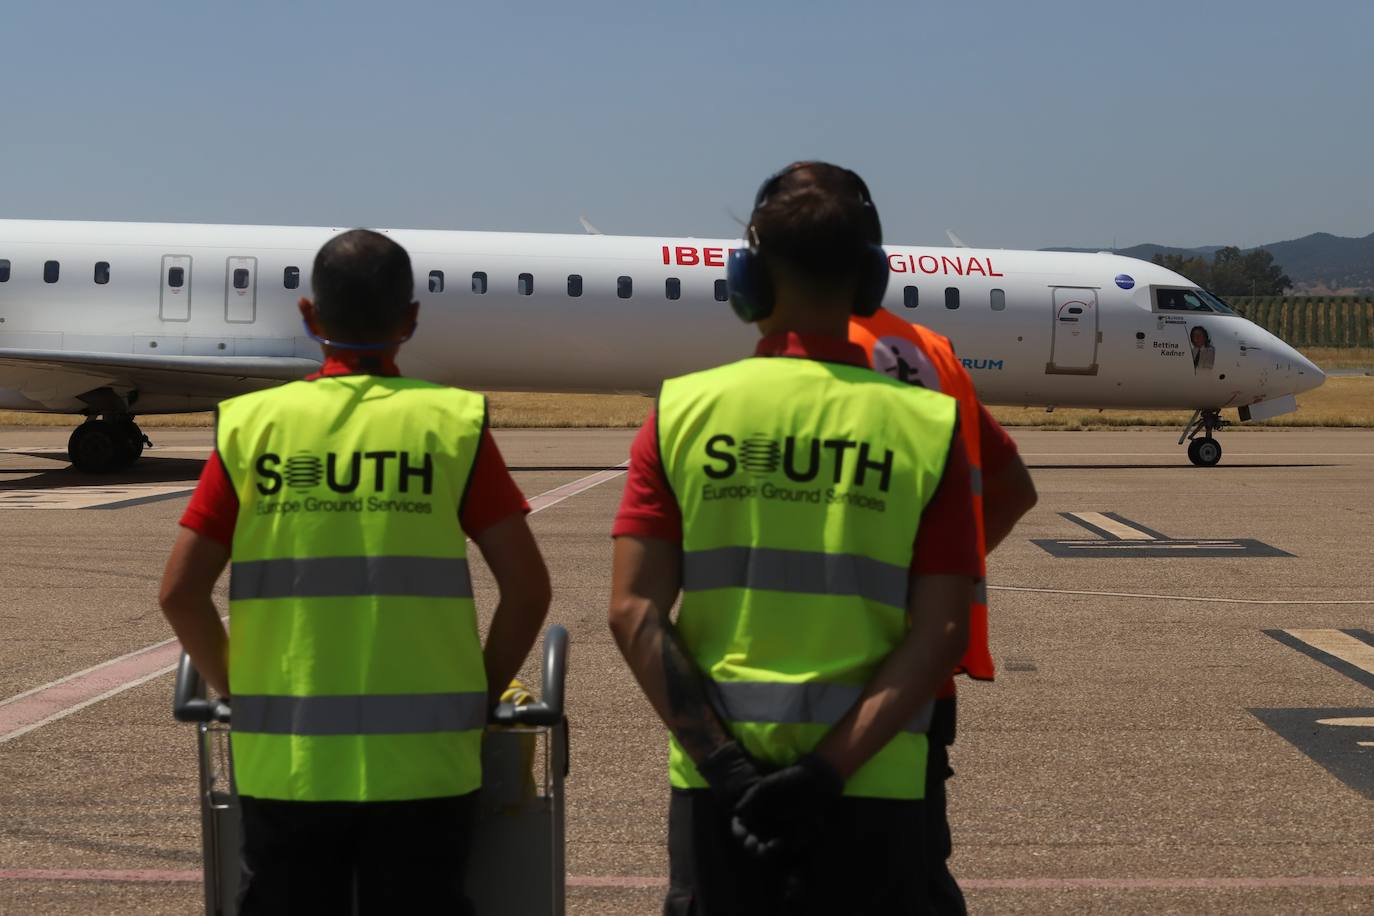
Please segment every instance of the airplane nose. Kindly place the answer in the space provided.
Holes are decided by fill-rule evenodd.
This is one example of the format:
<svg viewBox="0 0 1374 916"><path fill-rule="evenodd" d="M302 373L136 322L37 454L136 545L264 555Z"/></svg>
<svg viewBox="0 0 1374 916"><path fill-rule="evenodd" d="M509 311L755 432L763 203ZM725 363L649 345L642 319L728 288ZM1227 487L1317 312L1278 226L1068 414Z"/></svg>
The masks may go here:
<svg viewBox="0 0 1374 916"><path fill-rule="evenodd" d="M1286 364L1287 373L1292 389L1290 393L1299 394L1312 390L1322 385L1326 379L1326 374L1316 365L1289 345L1280 341L1277 347L1280 365Z"/></svg>

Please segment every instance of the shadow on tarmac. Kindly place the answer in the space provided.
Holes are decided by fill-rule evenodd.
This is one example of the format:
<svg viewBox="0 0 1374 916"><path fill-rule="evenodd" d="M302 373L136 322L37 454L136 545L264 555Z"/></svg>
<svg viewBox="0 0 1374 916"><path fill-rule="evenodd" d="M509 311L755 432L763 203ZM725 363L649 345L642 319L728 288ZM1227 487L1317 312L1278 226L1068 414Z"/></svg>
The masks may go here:
<svg viewBox="0 0 1374 916"><path fill-rule="evenodd" d="M144 456L131 468L107 474L89 474L78 471L69 465L54 467L24 468L6 467L0 473L7 479L0 479L0 491L17 490L41 490L83 486L96 486L113 487L146 484L193 482L198 479L206 459L192 458ZM52 459L50 454L10 452L36 458ZM8 479L8 475L29 474L18 479Z"/></svg>

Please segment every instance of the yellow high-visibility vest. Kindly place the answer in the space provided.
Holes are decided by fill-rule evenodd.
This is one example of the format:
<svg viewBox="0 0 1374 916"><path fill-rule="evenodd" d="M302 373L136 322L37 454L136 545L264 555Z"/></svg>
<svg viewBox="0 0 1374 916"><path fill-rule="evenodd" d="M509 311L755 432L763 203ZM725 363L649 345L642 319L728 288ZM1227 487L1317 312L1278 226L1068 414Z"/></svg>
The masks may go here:
<svg viewBox="0 0 1374 916"><path fill-rule="evenodd" d="M665 382L657 406L661 462L683 514L683 598L676 629L705 675L730 729L748 752L766 763L784 767L813 748L859 697L864 685L908 631L909 570L920 517L939 484L957 424L957 402L944 395L903 384L866 368L794 358L754 358ZM923 796L928 710L866 763L846 784L847 795L918 800ZM706 786L690 759L674 739L670 752L670 780L675 787Z"/></svg>
<svg viewBox="0 0 1374 916"><path fill-rule="evenodd" d="M247 796L298 801L372 801L417 799L467 794L481 785L480 742L486 718L486 679L459 510L485 424L484 397L414 379L364 375L325 376L227 400L218 408L217 451L240 501L232 548L230 619L231 740L238 791Z"/></svg>

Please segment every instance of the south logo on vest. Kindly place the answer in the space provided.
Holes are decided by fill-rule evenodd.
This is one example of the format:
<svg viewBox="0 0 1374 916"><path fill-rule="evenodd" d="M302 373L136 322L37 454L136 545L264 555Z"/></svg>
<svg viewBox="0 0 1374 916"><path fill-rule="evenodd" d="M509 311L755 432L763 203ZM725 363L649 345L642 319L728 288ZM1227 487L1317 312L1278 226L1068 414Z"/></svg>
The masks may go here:
<svg viewBox="0 0 1374 916"><path fill-rule="evenodd" d="M398 498L392 494L412 494L429 497L434 489L434 463L431 455L415 456L407 451L356 451L350 452L329 452L322 456L309 452L298 452L288 456L265 451L253 461L257 491L264 499L256 503L254 512L265 515L304 512L399 512L428 514L434 510L429 499Z"/></svg>
<svg viewBox="0 0 1374 916"><path fill-rule="evenodd" d="M721 432L709 437L704 444L703 474L714 482L703 486L702 497L705 501L724 499L761 499L821 505L845 503L861 508L885 512L887 503L879 496L890 489L895 457L894 451L851 439L787 436L777 440L761 433L738 437ZM790 486L780 480L758 479L772 477L807 486ZM745 477L740 483L732 480L738 475Z"/></svg>

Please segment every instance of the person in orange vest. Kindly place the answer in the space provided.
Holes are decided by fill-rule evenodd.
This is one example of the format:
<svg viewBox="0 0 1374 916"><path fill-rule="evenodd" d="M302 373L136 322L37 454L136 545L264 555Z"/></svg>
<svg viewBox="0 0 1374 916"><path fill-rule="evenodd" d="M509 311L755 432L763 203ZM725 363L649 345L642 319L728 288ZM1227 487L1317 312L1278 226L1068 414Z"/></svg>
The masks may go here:
<svg viewBox="0 0 1374 916"><path fill-rule="evenodd" d="M880 308L873 316L851 318L850 340L864 347L875 369L903 381L940 391L960 401L961 431L972 472L972 497L983 566L970 611L968 647L957 671L978 680L993 680L996 670L988 647L988 616L985 557L1008 536L1015 524L1037 501L1036 489L1011 437L978 400L971 378L947 338ZM955 683L952 676L938 697L931 725L926 794L928 892L936 913L965 913L964 897L947 865L952 846L948 820L944 782L952 774L948 750L955 737L957 712Z"/></svg>

